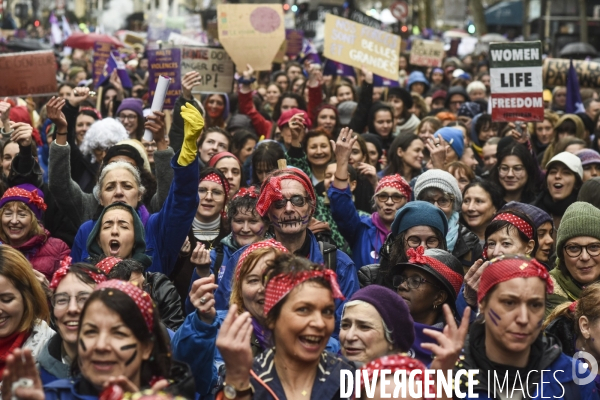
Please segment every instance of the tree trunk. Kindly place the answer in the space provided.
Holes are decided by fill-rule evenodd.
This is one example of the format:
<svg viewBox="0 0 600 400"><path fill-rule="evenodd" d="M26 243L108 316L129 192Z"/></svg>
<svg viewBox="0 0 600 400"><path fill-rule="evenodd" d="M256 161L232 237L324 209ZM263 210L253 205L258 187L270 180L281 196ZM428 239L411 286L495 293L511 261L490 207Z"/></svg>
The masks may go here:
<svg viewBox="0 0 600 400"><path fill-rule="evenodd" d="M586 43L588 43L588 26L587 19L586 4L586 0L578 0L579 13L580 23L580 41Z"/></svg>
<svg viewBox="0 0 600 400"><path fill-rule="evenodd" d="M482 3L482 0L470 0L471 10L473 17L477 36L482 36L487 34L487 27L485 19L484 11ZM586 0L579 0L584 1Z"/></svg>

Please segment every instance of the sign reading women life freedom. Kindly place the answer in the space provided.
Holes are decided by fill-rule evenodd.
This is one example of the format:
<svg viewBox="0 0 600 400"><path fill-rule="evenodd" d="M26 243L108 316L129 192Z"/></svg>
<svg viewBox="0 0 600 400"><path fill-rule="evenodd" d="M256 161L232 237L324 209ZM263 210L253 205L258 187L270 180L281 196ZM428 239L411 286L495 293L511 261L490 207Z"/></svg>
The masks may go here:
<svg viewBox="0 0 600 400"><path fill-rule="evenodd" d="M326 14L325 29L324 57L348 65L360 68L364 66L375 74L394 81L398 81L400 43L401 37L330 14Z"/></svg>
<svg viewBox="0 0 600 400"><path fill-rule="evenodd" d="M493 121L507 122L522 121L526 122L543 121L544 116L543 97L542 49L540 40L531 42L495 43L490 43L490 76L492 117Z"/></svg>

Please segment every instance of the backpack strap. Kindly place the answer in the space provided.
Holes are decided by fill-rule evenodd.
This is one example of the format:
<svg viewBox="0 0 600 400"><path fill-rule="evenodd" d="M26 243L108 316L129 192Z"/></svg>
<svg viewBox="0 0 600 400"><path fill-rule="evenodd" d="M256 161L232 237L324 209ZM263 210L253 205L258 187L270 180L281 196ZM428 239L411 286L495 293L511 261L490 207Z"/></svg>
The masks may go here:
<svg viewBox="0 0 600 400"><path fill-rule="evenodd" d="M337 265L337 247L330 243L319 241L319 246L321 253L323 257L325 267L332 270L336 273Z"/></svg>

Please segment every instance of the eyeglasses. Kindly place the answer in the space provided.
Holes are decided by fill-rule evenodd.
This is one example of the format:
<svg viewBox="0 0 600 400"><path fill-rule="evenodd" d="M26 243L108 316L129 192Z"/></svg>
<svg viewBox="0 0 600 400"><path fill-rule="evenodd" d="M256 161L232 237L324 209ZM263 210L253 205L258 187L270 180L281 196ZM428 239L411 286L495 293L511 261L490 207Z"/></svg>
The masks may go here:
<svg viewBox="0 0 600 400"><path fill-rule="evenodd" d="M291 202L292 205L296 207L303 207L306 203L309 197L305 197L300 195L294 195L289 198L284 198L280 200L273 202L273 204L276 209L280 209L285 208L288 202Z"/></svg>
<svg viewBox="0 0 600 400"><path fill-rule="evenodd" d="M388 201L391 197L393 203L398 203L405 199L405 196L395 193L393 194L381 193L374 196L380 201L384 203Z"/></svg>
<svg viewBox="0 0 600 400"><path fill-rule="evenodd" d="M424 241L422 241L422 239L416 236L411 236L406 239L408 246L412 248L416 248L421 245L425 241L426 247L427 248L437 248L439 245L439 239L436 237L430 237L428 238Z"/></svg>
<svg viewBox="0 0 600 400"><path fill-rule="evenodd" d="M52 306L56 309L63 309L68 307L72 298L75 297L78 308L82 308L92 293L86 292L82 292L74 296L69 295L62 293L53 295L51 298L51 302Z"/></svg>
<svg viewBox="0 0 600 400"><path fill-rule="evenodd" d="M432 197L428 197L421 199L433 205L444 208L449 206L453 204L454 198L452 195L447 194L437 199L437 200Z"/></svg>
<svg viewBox="0 0 600 400"><path fill-rule="evenodd" d="M136 114L132 114L130 115L120 115L118 116L118 120L122 122L125 120L131 121L135 121L137 119L137 115Z"/></svg>
<svg viewBox="0 0 600 400"><path fill-rule="evenodd" d="M400 286L406 282L409 289L418 289L422 283L428 283L433 286L438 287L436 284L418 276L407 277L402 275L394 275L392 284L395 289L399 289Z"/></svg>
<svg viewBox="0 0 600 400"><path fill-rule="evenodd" d="M525 173L525 169L523 165L518 165L511 167L510 167L506 165L502 165L498 167L499 173L499 175L503 177L507 175L508 175L509 171L512 170L514 175L516 176L520 176L524 174Z"/></svg>
<svg viewBox="0 0 600 400"><path fill-rule="evenodd" d="M217 189L215 190L209 190L205 188L201 187L198 190L199 195L201 198L205 197L210 193L215 200L223 198L225 194L225 192Z"/></svg>
<svg viewBox="0 0 600 400"><path fill-rule="evenodd" d="M155 142L150 142L152 143L143 143L144 148L148 149L153 148L157 148L157 146Z"/></svg>
<svg viewBox="0 0 600 400"><path fill-rule="evenodd" d="M600 255L600 243L592 243L585 246L574 244L569 244L564 247L565 251L567 255L573 258L578 257L582 254L583 249L585 248L588 255L594 257Z"/></svg>

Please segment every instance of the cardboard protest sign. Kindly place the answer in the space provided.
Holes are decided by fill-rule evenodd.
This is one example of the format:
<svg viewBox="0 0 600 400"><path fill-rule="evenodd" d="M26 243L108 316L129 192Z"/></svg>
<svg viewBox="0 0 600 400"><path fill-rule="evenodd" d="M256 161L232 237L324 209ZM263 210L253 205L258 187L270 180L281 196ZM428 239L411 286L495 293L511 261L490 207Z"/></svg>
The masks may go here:
<svg viewBox="0 0 600 400"><path fill-rule="evenodd" d="M556 59L548 58L544 61L543 68L543 79L544 84L550 87L557 86L566 86L566 81L570 59ZM573 65L577 74L580 88L600 88L600 63L591 61L573 60Z"/></svg>
<svg viewBox="0 0 600 400"><path fill-rule="evenodd" d="M217 9L219 40L240 71L246 69L246 64L250 64L256 71L270 70L272 62L285 39L284 19L281 5L271 4L219 4Z"/></svg>
<svg viewBox="0 0 600 400"><path fill-rule="evenodd" d="M205 47L188 47L186 46L182 48L181 61L181 72L182 76L188 72L193 70L199 72L201 76L202 83L194 88L193 93L210 92L223 92L228 93L232 91L235 71L233 61L226 51L222 49Z"/></svg>
<svg viewBox="0 0 600 400"><path fill-rule="evenodd" d="M35 52L28 52L4 54L0 54L0 75L2 78L0 81L0 96L47 96L57 93L57 85L54 64L55 66L55 59L53 51L37 51Z"/></svg>
<svg viewBox="0 0 600 400"><path fill-rule="evenodd" d="M410 64L418 66L433 67L441 67L444 56L444 44L445 43L427 40L414 40L410 52Z"/></svg>
<svg viewBox="0 0 600 400"><path fill-rule="evenodd" d="M181 50L177 48L169 48L171 49L153 50L147 50L149 69L149 80L148 82L150 98L155 96L156 89L159 76L169 77L171 80L162 109L173 109L181 90L181 72L180 68L181 54Z"/></svg>
<svg viewBox="0 0 600 400"><path fill-rule="evenodd" d="M496 43L490 43L490 75L492 120L504 122L511 121L543 121L544 113L542 94L543 90L542 67L542 50L540 41L532 42Z"/></svg>
<svg viewBox="0 0 600 400"><path fill-rule="evenodd" d="M357 23L347 19L328 14L325 23L325 31L324 54L326 58L359 68L363 66L370 70L375 74L391 80L398 80L398 67L401 37Z"/></svg>
<svg viewBox="0 0 600 400"><path fill-rule="evenodd" d="M112 50L112 46L110 43L96 42L94 46L93 63L93 79L94 87L97 87L99 81L103 76L104 67L107 61L110 56Z"/></svg>

